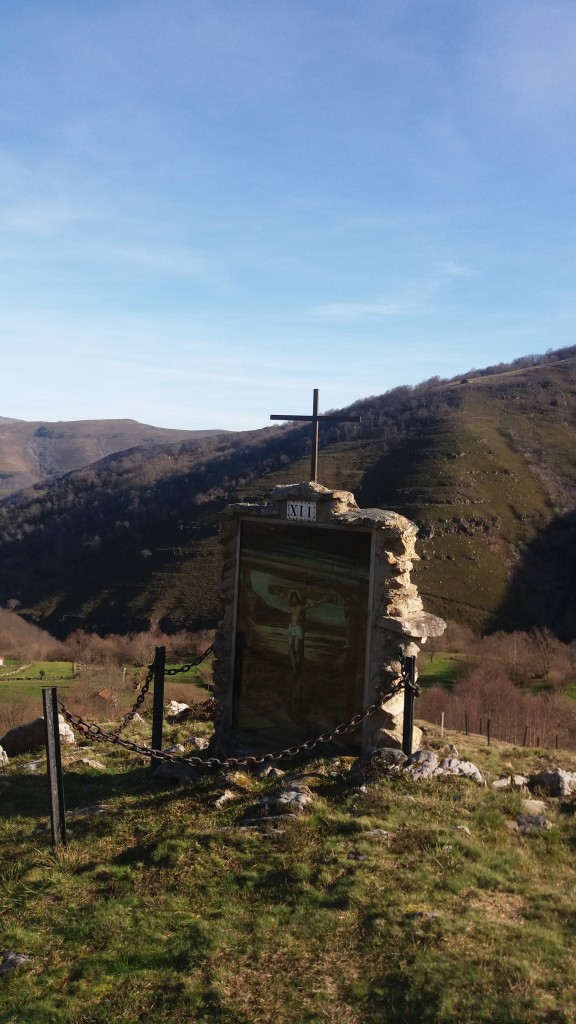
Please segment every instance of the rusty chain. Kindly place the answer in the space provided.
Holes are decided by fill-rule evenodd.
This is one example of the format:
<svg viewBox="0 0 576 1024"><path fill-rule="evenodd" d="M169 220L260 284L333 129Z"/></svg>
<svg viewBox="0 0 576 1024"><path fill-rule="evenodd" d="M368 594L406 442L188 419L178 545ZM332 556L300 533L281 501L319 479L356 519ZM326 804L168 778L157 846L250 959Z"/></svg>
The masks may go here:
<svg viewBox="0 0 576 1024"><path fill-rule="evenodd" d="M399 660L401 668L401 672L404 685L412 691L415 697L421 696L421 689L417 682L412 680L408 662L409 660L401 648L399 654Z"/></svg>
<svg viewBox="0 0 576 1024"><path fill-rule="evenodd" d="M155 661L148 666L148 673L132 708L124 717L121 722L111 735L119 735L132 721L145 699L154 677L154 673ZM213 652L213 643L202 654L197 656L193 661L177 668L169 669L164 669L164 675L174 675L187 672L201 663Z"/></svg>
<svg viewBox="0 0 576 1024"><path fill-rule="evenodd" d="M377 700L352 717L347 723L342 723L330 731L297 745L261 755L249 755L243 758L230 757L223 759L213 757L205 758L193 755L186 757L148 747L121 738L117 731L113 733L106 732L96 723L91 723L67 711L62 701L58 697L58 704L62 713L68 722L84 735L97 741L110 742L132 752L158 760L163 760L173 763L201 767L208 770L231 767L236 768L251 765L258 765L287 758L292 758L314 749L320 744L329 742L335 738L353 729L379 709L402 689L408 680L404 663L402 659L402 678L385 693L379 692ZM183 670L168 670L173 674Z"/></svg>

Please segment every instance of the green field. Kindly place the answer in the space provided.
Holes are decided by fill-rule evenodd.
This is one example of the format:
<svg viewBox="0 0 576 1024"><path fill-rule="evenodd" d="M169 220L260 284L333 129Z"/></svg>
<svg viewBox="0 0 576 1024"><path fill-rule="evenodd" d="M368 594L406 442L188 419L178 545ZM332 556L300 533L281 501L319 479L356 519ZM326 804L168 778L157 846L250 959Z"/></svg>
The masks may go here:
<svg viewBox="0 0 576 1024"><path fill-rule="evenodd" d="M428 653L421 654L418 660L418 683L423 688L428 688L434 686L442 686L449 689L453 686L454 682L467 660L465 655L444 652L435 653L431 659Z"/></svg>

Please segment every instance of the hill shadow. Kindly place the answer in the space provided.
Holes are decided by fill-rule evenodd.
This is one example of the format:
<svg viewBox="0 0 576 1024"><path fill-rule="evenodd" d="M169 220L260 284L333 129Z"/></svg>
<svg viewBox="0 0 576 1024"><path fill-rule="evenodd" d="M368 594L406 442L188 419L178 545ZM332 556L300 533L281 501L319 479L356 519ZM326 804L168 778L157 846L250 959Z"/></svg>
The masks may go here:
<svg viewBox="0 0 576 1024"><path fill-rule="evenodd" d="M562 641L566 643L576 638L576 509L552 520L524 550L513 572L505 598L495 613L490 625L491 630L510 628L528 630L534 627L547 627Z"/></svg>

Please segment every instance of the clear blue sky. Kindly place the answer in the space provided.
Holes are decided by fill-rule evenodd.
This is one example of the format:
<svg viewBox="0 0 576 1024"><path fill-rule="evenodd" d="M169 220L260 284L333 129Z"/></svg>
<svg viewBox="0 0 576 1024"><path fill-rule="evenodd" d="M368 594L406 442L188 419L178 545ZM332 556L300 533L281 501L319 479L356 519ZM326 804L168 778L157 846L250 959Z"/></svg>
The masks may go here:
<svg viewBox="0 0 576 1024"><path fill-rule="evenodd" d="M576 2L567 0L0 0L0 415L32 420L128 417L163 426L244 429L267 425L269 413L308 412L313 387L319 386L323 410L436 375L444 376L575 342L576 272Z"/></svg>

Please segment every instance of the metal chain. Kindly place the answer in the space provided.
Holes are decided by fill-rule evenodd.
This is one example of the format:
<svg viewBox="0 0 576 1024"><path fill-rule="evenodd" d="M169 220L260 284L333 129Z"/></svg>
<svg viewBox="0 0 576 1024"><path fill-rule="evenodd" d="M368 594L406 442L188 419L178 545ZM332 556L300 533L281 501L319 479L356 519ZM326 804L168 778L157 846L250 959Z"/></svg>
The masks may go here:
<svg viewBox="0 0 576 1024"><path fill-rule="evenodd" d="M412 681L408 663L408 659L405 655L402 648L399 653L399 658L403 683L407 687L411 689L415 697L420 696L421 692L420 687L416 681Z"/></svg>
<svg viewBox="0 0 576 1024"><path fill-rule="evenodd" d="M154 677L154 673L155 661L148 668L148 673L134 704L132 708L124 717L121 722L111 735L119 736L132 721L145 699ZM195 667L207 658L213 651L213 643L201 654L196 657L192 662L177 668L163 670L165 675L173 675L190 671L194 667ZM209 700L203 703L208 704Z"/></svg>
<svg viewBox="0 0 576 1024"><path fill-rule="evenodd" d="M154 662L148 668L148 673L135 702L132 708L124 717L118 726L115 731L116 735L123 731L131 722L144 701L147 694L154 675Z"/></svg>
<svg viewBox="0 0 576 1024"><path fill-rule="evenodd" d="M58 697L58 704L62 713L68 722L85 735L99 741L111 742L140 755L170 762L196 766L209 770L213 769L263 764L267 762L296 757L300 753L309 752L321 744L326 743L354 728L378 710L397 693L401 690L405 683L404 676L385 693L379 693L377 700L355 715L348 722L339 725L329 732L323 733L316 738L291 747L257 756L251 755L241 758L230 757L225 759L211 758L202 758L198 756L184 757L148 747L120 738L118 733L108 733L96 723L91 723L67 711L62 701Z"/></svg>
<svg viewBox="0 0 576 1024"><path fill-rule="evenodd" d="M212 653L214 648L214 644L211 644L202 654L198 656L190 663L185 664L179 667L165 670L164 672L165 676L172 676L181 673L186 673L198 665Z"/></svg>

